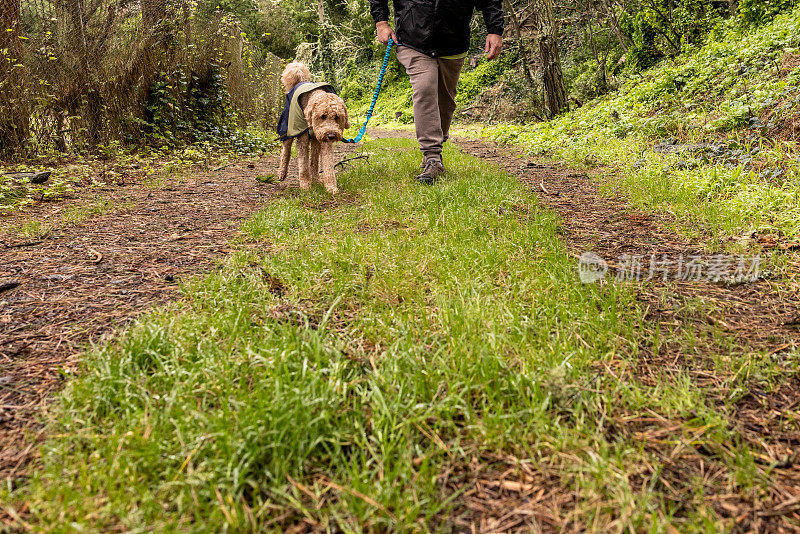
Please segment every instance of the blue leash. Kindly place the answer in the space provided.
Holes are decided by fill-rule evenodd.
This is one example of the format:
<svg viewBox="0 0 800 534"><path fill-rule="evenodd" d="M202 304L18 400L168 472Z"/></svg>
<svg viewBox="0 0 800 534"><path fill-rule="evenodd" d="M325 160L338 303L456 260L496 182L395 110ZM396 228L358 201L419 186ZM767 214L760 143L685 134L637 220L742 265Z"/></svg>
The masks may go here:
<svg viewBox="0 0 800 534"><path fill-rule="evenodd" d="M363 137L366 131L367 125L372 116L378 97L380 93L383 81L387 68L392 48L396 44L393 40L389 39L383 61L374 95L364 123L361 127L356 137L352 139L343 139L342 141L346 143L358 143Z"/></svg>

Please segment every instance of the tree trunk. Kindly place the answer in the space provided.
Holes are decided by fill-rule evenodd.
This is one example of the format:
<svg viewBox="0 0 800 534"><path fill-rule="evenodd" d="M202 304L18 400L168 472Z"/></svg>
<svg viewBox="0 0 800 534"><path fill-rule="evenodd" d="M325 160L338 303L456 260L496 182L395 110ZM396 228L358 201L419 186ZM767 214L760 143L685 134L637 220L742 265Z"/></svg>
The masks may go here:
<svg viewBox="0 0 800 534"><path fill-rule="evenodd" d="M10 158L20 153L23 149L28 136L29 124L28 120L27 103L24 97L25 72L23 64L23 50L20 35L20 0L6 0L0 2L0 158Z"/></svg>
<svg viewBox="0 0 800 534"><path fill-rule="evenodd" d="M145 32L153 31L166 16L166 4L165 0L140 0L140 5L142 16L142 26Z"/></svg>
<svg viewBox="0 0 800 534"><path fill-rule="evenodd" d="M544 85L547 107L550 117L557 115L567 104L567 99L558 47L558 29L554 20L552 0L534 0L533 4L535 12L536 26L538 35L539 51L542 64Z"/></svg>
<svg viewBox="0 0 800 534"><path fill-rule="evenodd" d="M88 45L86 36L85 25L82 6L80 0L68 0L67 5L71 23L72 36L74 39L74 49L78 56L79 62L84 75L88 81L90 69L88 53Z"/></svg>
<svg viewBox="0 0 800 534"><path fill-rule="evenodd" d="M738 8L739 0L728 0L729 12L731 17L735 17L736 16L738 12Z"/></svg>
<svg viewBox="0 0 800 534"><path fill-rule="evenodd" d="M333 62L333 54L331 46L332 41L330 28L326 19L324 0L318 0L317 12L318 10L319 29L318 44L319 64L326 77L326 81L336 85L336 79Z"/></svg>
<svg viewBox="0 0 800 534"><path fill-rule="evenodd" d="M613 31L617 37L621 45L625 51L627 53L632 42L629 36L622 31L613 3L609 0L603 0L601 3L607 15ZM733 1L735 0L728 0Z"/></svg>
<svg viewBox="0 0 800 534"><path fill-rule="evenodd" d="M524 40L519 20L517 15L510 0L504 0L504 4L505 8L508 13L513 27L518 40L523 62L523 72L531 87L535 87L534 76L532 70L532 54Z"/></svg>
<svg viewBox="0 0 800 534"><path fill-rule="evenodd" d="M102 112L102 101L97 89L96 80L92 73L92 67L95 62L89 56L89 47L86 32L86 21L84 15L84 8L81 0L68 0L67 4L74 37L74 43L80 66L76 77L78 86L81 90L80 113L87 143L94 148L100 141L103 129Z"/></svg>
<svg viewBox="0 0 800 534"><path fill-rule="evenodd" d="M588 18L586 31L591 51L598 65L598 73L601 78L603 86L599 88L599 92L605 92L608 86L608 76L605 56L601 58L599 51L594 38L593 26L592 23L593 13L590 13ZM601 23L600 22L602 28L602 21Z"/></svg>

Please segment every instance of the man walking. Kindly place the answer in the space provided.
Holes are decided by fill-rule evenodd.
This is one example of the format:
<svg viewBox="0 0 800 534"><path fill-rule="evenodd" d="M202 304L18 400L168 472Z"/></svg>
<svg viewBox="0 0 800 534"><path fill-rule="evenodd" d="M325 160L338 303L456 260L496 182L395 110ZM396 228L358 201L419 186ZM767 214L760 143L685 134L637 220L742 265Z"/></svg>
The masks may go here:
<svg viewBox="0 0 800 534"><path fill-rule="evenodd" d="M494 59L501 53L504 18L501 0L393 0L395 12L395 32L388 23L389 12L388 0L370 0L372 16L376 23L378 41L386 45L390 38L401 44L397 51L397 57L409 76L413 91L413 109L416 134L423 155L422 172L416 179L424 183L433 183L445 170L442 160L442 145L448 138L449 129L456 106L455 99L457 83L470 44L470 21L476 8L482 12L488 33L485 49L489 59Z"/></svg>

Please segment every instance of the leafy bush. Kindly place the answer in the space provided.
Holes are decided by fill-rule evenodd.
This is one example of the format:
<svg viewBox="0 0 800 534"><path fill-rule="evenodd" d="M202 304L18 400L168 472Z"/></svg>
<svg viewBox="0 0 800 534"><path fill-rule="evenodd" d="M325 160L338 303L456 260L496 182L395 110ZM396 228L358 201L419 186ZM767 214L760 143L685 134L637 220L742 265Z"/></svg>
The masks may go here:
<svg viewBox="0 0 800 534"><path fill-rule="evenodd" d="M495 61L489 61L483 60L473 69L464 71L459 79L458 88L457 102L461 104L468 102L477 96L484 90L492 86L507 72L512 69L515 58L512 54L503 54Z"/></svg>
<svg viewBox="0 0 800 534"><path fill-rule="evenodd" d="M655 65L661 57L678 55L688 45L697 45L702 43L708 33L719 24L727 8L702 0L655 0L647 5L642 5L633 12L623 12L620 21L625 32L630 36L632 43L629 52L629 65L637 72Z"/></svg>
<svg viewBox="0 0 800 534"><path fill-rule="evenodd" d="M622 187L638 207L669 211L679 220L698 222L725 235L739 235L750 226L771 228L790 237L800 236L800 176L796 145L762 138L763 129L775 131L782 121L793 121L800 111L800 69L780 68L784 56L796 53L800 44L800 6L791 12L781 13L765 26L742 29L733 21L726 23L724 33L697 49L691 49L624 82L619 90L548 122L522 125L506 124L489 127L483 132L494 140L526 146L532 154L544 154L582 166L613 166L614 187ZM672 154L651 150L667 136L685 147ZM690 146L706 147L709 153L698 157Z"/></svg>
<svg viewBox="0 0 800 534"><path fill-rule="evenodd" d="M797 0L740 0L739 7L739 16L741 21L746 24L760 24L769 21L780 12L798 4Z"/></svg>
<svg viewBox="0 0 800 534"><path fill-rule="evenodd" d="M574 78L568 81L569 92L571 96L581 102L592 99L607 93L611 87L602 69L594 59L573 66L565 75L565 79Z"/></svg>
<svg viewBox="0 0 800 534"><path fill-rule="evenodd" d="M175 145L182 142L198 140L221 126L228 126L231 121L232 113L223 75L218 66L212 66L204 73L194 72L180 64L173 72L152 84L145 104L146 116L143 122L150 133L150 139L163 142L169 145Z"/></svg>
<svg viewBox="0 0 800 534"><path fill-rule="evenodd" d="M623 28L632 40L632 45L629 50L628 57L628 62L632 67L634 71L640 71L648 68L654 65L664 54L656 44L656 30L642 13L636 16L624 16L622 19Z"/></svg>

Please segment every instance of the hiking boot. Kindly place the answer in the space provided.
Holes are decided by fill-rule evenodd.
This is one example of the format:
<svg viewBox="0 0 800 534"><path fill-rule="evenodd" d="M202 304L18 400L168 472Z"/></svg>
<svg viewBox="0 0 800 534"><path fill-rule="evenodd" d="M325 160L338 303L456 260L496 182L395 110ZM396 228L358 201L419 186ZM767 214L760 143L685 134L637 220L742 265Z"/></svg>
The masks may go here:
<svg viewBox="0 0 800 534"><path fill-rule="evenodd" d="M435 182L440 175L445 173L445 168L440 160L434 159L429 159L424 162L422 171L416 178L417 181L426 184L431 184Z"/></svg>

